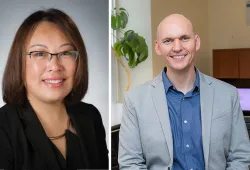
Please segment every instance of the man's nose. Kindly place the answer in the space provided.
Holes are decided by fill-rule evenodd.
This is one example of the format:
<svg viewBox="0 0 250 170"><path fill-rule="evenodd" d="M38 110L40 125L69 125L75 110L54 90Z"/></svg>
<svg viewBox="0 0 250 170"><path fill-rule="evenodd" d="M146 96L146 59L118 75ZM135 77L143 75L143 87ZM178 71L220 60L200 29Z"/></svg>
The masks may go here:
<svg viewBox="0 0 250 170"><path fill-rule="evenodd" d="M175 40L173 45L173 49L171 49L175 52L180 52L182 49L182 45L180 41L179 40Z"/></svg>

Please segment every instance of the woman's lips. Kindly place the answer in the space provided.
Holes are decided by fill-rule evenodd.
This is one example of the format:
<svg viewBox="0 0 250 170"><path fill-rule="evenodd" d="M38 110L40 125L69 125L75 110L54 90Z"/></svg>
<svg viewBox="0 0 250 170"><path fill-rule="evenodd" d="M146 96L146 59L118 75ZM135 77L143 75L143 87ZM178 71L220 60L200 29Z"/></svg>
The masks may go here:
<svg viewBox="0 0 250 170"><path fill-rule="evenodd" d="M44 79L43 81L46 86L53 88L61 87L63 84L65 80L66 79Z"/></svg>

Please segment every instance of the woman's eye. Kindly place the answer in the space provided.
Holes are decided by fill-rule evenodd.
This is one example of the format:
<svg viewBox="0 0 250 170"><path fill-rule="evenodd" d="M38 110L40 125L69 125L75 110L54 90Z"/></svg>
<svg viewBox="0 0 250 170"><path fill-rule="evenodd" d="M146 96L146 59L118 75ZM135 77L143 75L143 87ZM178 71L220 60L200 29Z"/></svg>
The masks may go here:
<svg viewBox="0 0 250 170"><path fill-rule="evenodd" d="M65 57L70 57L74 56L74 53L71 51L66 51L61 54Z"/></svg>
<svg viewBox="0 0 250 170"><path fill-rule="evenodd" d="M37 57L46 56L46 53L44 52L35 52L34 55L35 56Z"/></svg>
<svg viewBox="0 0 250 170"><path fill-rule="evenodd" d="M63 55L71 55L71 53L67 51L63 52Z"/></svg>

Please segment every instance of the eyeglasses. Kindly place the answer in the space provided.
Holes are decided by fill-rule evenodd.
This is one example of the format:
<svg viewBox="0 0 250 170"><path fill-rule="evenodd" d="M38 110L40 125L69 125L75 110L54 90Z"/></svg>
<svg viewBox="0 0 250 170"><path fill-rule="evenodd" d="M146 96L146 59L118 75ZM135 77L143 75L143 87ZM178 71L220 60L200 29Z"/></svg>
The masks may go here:
<svg viewBox="0 0 250 170"><path fill-rule="evenodd" d="M67 64L71 62L75 62L77 60L79 53L78 51L64 51L59 53L55 53L55 54L47 52L41 51L33 51L31 52L27 52L26 55L29 55L31 59L34 59L36 63L37 62L41 64L45 64L52 59L53 55L55 55L56 56L58 61L63 64Z"/></svg>

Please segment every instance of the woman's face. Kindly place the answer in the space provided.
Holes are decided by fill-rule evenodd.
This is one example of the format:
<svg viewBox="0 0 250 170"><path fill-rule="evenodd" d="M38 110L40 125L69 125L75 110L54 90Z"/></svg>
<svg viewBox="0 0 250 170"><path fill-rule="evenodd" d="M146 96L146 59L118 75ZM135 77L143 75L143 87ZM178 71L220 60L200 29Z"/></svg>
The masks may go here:
<svg viewBox="0 0 250 170"><path fill-rule="evenodd" d="M56 55L53 55L51 59L49 60L45 52L53 53L53 54L62 52L67 51L71 51L75 50L73 45L62 31L55 24L48 22L41 22L36 28L30 38L26 45L26 52L29 53L33 51L32 55L25 55L25 84L27 92L27 96L30 101L41 101L47 103L62 102L65 97L70 93L73 87L75 73L76 69L77 61L73 60L72 58L68 57L68 53L63 53L59 60ZM33 52L38 50L39 52Z"/></svg>

